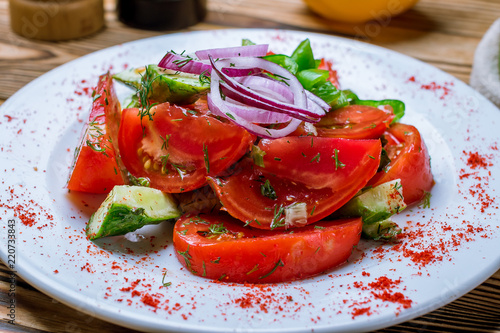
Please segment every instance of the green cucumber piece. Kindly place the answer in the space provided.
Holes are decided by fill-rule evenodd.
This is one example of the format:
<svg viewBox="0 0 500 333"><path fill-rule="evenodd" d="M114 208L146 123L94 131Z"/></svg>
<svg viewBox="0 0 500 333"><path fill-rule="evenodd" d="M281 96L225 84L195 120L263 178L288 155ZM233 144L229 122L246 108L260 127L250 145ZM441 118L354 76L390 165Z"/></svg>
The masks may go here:
<svg viewBox="0 0 500 333"><path fill-rule="evenodd" d="M94 240L104 237L122 235L140 228L149 224L157 224L161 222L179 217L181 214L172 196L159 190L146 187L122 185L124 186L115 186L98 209L91 217L87 225L86 233L90 240Z"/></svg>
<svg viewBox="0 0 500 333"><path fill-rule="evenodd" d="M164 70L155 65L147 65L148 71L153 78L148 98L158 103L169 102L174 104L183 105L192 104L210 89L210 83L201 80L199 75L180 73L175 73L171 71ZM142 77L146 71L146 67L140 67L126 70L112 76L114 79L136 90L142 89Z"/></svg>
<svg viewBox="0 0 500 333"><path fill-rule="evenodd" d="M394 222L389 218L387 219L368 224L364 222L362 229L362 233L363 237L370 239L377 240L390 240L394 239L397 235L401 233L401 228Z"/></svg>
<svg viewBox="0 0 500 333"><path fill-rule="evenodd" d="M370 224L387 219L391 216L400 212L406 207L403 196L401 181L397 179L365 190L353 198L336 212L336 215L343 216L361 216L364 224Z"/></svg>

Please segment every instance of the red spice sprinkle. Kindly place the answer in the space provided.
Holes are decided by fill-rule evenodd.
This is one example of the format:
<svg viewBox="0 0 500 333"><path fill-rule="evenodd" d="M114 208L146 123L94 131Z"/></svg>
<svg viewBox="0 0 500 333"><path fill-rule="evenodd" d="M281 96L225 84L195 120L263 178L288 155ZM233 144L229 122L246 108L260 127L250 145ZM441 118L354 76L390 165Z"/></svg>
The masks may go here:
<svg viewBox="0 0 500 333"><path fill-rule="evenodd" d="M467 164L472 169L482 168L486 169L488 166L492 166L494 164L486 162L486 157L482 156L477 152L466 152L464 149L463 154L468 155Z"/></svg>
<svg viewBox="0 0 500 333"><path fill-rule="evenodd" d="M383 291L383 292L378 294L372 291L372 295L376 298L380 299L384 301L388 301L394 303L398 303L400 304L406 309L411 307L412 301L413 300L409 299L400 292L397 292L392 294L387 291Z"/></svg>
<svg viewBox="0 0 500 333"><path fill-rule="evenodd" d="M159 304L160 304L160 300L157 298L155 298L151 295L147 293L144 293L141 298L141 300L144 304L155 308L156 309L157 309Z"/></svg>
<svg viewBox="0 0 500 333"><path fill-rule="evenodd" d="M374 282L367 284L373 289L375 289L380 290L393 288L401 283L401 279L400 278L397 280L393 280L385 276L381 276Z"/></svg>
<svg viewBox="0 0 500 333"><path fill-rule="evenodd" d="M94 272L93 268L91 264L87 262L84 266L81 267L82 272L84 270L85 270L90 273L94 273Z"/></svg>
<svg viewBox="0 0 500 333"><path fill-rule="evenodd" d="M444 99L444 97L448 95L451 90L447 87L442 85L438 85L436 82L432 82L429 84L422 84L421 87L422 89L435 91L440 90L444 91L443 92L439 99Z"/></svg>
<svg viewBox="0 0 500 333"><path fill-rule="evenodd" d="M443 99L451 92L451 89L447 86L454 86L453 82L446 82L442 85L435 82L431 82L427 84L423 84L418 82L414 76L411 76L408 80L408 82L415 82L420 84L420 88L426 90L435 91L433 92L441 91L442 93L440 97L438 98Z"/></svg>
<svg viewBox="0 0 500 333"><path fill-rule="evenodd" d="M4 202L0 202L0 208L6 208L14 211L14 217L19 218L22 224L26 226L31 227L35 225L38 221L53 221L54 219L53 215L48 213L48 211L41 206L32 199L25 199L26 193L16 194L13 187L9 187L8 193L10 194L10 198L9 198ZM26 191L21 184L19 187L20 189L24 189ZM49 226L49 224L45 224L41 227ZM54 224L50 222L50 227Z"/></svg>
<svg viewBox="0 0 500 333"><path fill-rule="evenodd" d="M365 314L368 316L369 316L373 313L370 311L371 307L367 307L365 308L353 308L353 311L351 312L352 316L352 320L353 319L358 316Z"/></svg>

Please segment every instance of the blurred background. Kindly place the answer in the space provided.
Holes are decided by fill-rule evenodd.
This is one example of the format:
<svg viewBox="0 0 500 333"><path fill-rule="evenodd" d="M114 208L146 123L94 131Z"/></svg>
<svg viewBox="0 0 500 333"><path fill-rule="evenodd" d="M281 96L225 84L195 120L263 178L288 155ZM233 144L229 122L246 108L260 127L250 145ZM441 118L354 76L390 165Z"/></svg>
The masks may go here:
<svg viewBox="0 0 500 333"><path fill-rule="evenodd" d="M303 0L207 0L206 5L207 13L202 22L190 26L188 30L196 30L230 28L268 28L291 29L324 33L361 40L378 45L409 55L438 67L467 82L469 77L474 51L481 38L488 28L500 15L500 0L421 0L406 12L394 17L389 16L399 9L413 5L414 1L392 0L385 5L387 9L377 9L381 0L334 1L322 0L306 0L314 8L313 12ZM89 36L74 40L54 43L34 40L22 37L12 31L9 13L9 0L4 0L0 0L0 100L5 99L31 80L60 64L76 58L93 51L121 43L166 33L173 31L166 29L157 31L136 29L123 23L117 19L116 0L104 0L103 28ZM325 12L324 16L341 15L346 21L359 19L371 11L382 15L376 19L368 22L346 23L326 18L317 14L323 7ZM34 25L42 25L51 14L35 16ZM332 12L331 3L338 3L343 12L339 14L326 14ZM373 7L351 8L358 1L369 3ZM56 0L63 4L78 2L75 0ZM99 0L80 0L85 3ZM37 2L33 0L22 0L26 2ZM20 2L21 0L10 0L12 2ZM169 21L169 14L164 18Z"/></svg>

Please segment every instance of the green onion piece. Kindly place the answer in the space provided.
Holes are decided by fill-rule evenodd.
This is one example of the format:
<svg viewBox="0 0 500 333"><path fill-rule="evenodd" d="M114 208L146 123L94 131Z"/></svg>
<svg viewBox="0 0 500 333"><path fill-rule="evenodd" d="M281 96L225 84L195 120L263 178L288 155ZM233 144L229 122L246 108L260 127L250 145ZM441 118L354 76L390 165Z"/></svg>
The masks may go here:
<svg viewBox="0 0 500 333"><path fill-rule="evenodd" d="M260 167L265 167L264 162L264 156L267 154L257 146L254 145L252 148L250 155L253 160L254 164Z"/></svg>

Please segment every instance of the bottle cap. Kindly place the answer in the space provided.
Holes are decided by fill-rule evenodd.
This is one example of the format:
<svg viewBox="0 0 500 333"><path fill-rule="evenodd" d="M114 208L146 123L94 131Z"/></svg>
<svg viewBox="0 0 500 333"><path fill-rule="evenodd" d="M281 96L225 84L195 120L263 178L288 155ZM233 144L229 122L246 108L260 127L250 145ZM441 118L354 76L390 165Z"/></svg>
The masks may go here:
<svg viewBox="0 0 500 333"><path fill-rule="evenodd" d="M206 0L118 0L117 4L118 18L124 23L133 27L145 29L158 30L173 30L182 29L195 24L203 20L206 15Z"/></svg>

